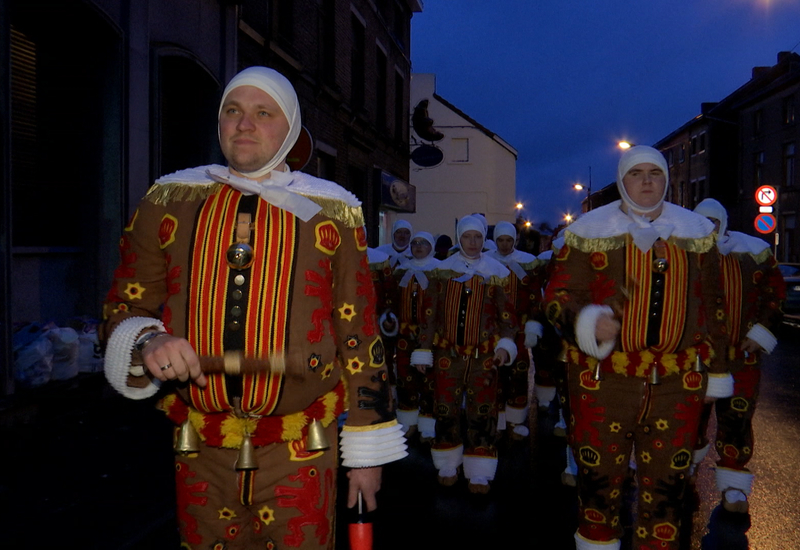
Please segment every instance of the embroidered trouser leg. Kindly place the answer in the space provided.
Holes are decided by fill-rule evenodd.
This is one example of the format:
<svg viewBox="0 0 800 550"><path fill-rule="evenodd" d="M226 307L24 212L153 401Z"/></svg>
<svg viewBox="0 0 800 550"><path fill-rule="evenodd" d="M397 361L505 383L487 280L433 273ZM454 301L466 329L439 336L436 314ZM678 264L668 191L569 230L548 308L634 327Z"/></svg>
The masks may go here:
<svg viewBox="0 0 800 550"><path fill-rule="evenodd" d="M623 484L628 473L630 454L635 448L639 491L637 521L634 527L634 548L677 549L681 511L694 442L696 437L706 380L703 374L701 383L697 382L698 373L689 372L662 377L660 385L650 385L642 378L606 373L603 381L593 381L591 372L571 364L569 370L569 384L571 411L570 441L578 463L579 517L579 534L592 541L608 541L621 538L623 532L620 520Z"/></svg>
<svg viewBox="0 0 800 550"><path fill-rule="evenodd" d="M334 549L334 538L336 491L336 470L338 461L337 424L332 422L326 429L326 437L333 443L331 449L321 452L306 452L301 449L302 442L272 444L255 449L256 470L236 471L235 466L239 450L202 446L198 454L176 457L177 514L182 542L187 549L223 548L230 550L258 548L298 548L304 550Z"/></svg>
<svg viewBox="0 0 800 550"><path fill-rule="evenodd" d="M398 409L402 411L418 411L425 416L433 416L434 384L434 378L433 369L428 369L424 375L410 364L410 359L415 343L401 336L397 341L396 354L397 376Z"/></svg>
<svg viewBox="0 0 800 550"><path fill-rule="evenodd" d="M744 365L743 369L734 373L734 396L724 399L718 399L715 403L717 419L716 450L721 459L717 462L717 466L736 470L747 471L746 465L752 457L754 442L752 421L755 413L760 381L760 368L758 364L753 363Z"/></svg>
<svg viewBox="0 0 800 550"><path fill-rule="evenodd" d="M463 444L465 457L470 455L496 457L497 421L497 371L493 364L493 355L481 355L477 358L473 357L452 356L449 351L436 351L434 365L436 381L436 435L434 449L453 448ZM467 425L462 427L461 403L465 405L464 416Z"/></svg>
<svg viewBox="0 0 800 550"><path fill-rule="evenodd" d="M505 409L507 422L520 424L526 421L528 401L528 380L530 361L528 349L524 345L525 333L521 333L516 336L517 356L512 365L499 367L498 371L500 379L499 390L501 397L499 401L500 407Z"/></svg>

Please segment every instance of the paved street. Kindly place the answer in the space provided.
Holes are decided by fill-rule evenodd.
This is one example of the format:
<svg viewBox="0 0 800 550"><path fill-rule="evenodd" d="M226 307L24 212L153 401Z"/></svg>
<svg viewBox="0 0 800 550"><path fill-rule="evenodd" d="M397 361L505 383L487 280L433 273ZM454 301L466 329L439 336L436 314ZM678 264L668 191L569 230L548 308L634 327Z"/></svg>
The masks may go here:
<svg viewBox="0 0 800 550"><path fill-rule="evenodd" d="M114 395L101 378L89 376L21 396L0 411L3 451L0 457L0 547L32 550L72 545L88 550L172 550L177 548L174 526L170 426L152 404L133 402ZM575 525L575 491L559 484L565 440L552 436L555 414L539 416L533 441L502 443L502 462L490 495L470 495L463 481L451 488L438 487L427 448L414 442L409 457L386 468L379 510L372 515L376 550L465 548L502 548L521 543L521 548L570 549ZM687 508L687 523L693 528L683 547L688 550L743 550L748 548L760 550L800 548L800 479L794 466L800 453L800 383L797 372L797 359L800 355L800 330L787 331L774 355L766 359L759 410L756 416L757 440L751 468L758 474L749 515L737 516L721 511L713 484L714 452L709 452L698 477L698 509ZM347 550L346 524L349 515L341 512L337 550Z"/></svg>

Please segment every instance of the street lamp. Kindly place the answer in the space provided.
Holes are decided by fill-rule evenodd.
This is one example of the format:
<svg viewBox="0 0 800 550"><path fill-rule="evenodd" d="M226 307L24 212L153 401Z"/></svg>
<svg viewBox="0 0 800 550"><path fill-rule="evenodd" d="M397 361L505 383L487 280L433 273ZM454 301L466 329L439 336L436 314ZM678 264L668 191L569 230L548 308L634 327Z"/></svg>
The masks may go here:
<svg viewBox="0 0 800 550"><path fill-rule="evenodd" d="M574 190L581 191L586 189L587 193L586 201L587 205L586 211L590 211L592 209L591 200L591 187L592 183L591 172L591 166L589 166L589 176L588 185L584 185L580 183L576 183L572 186Z"/></svg>
<svg viewBox="0 0 800 550"><path fill-rule="evenodd" d="M619 142L618 143L618 147L621 149L625 150L630 149L633 145L635 145L630 142L624 140Z"/></svg>
<svg viewBox="0 0 800 550"><path fill-rule="evenodd" d="M570 224L573 220L573 216L570 214L568 213L564 215L564 219L567 224Z"/></svg>

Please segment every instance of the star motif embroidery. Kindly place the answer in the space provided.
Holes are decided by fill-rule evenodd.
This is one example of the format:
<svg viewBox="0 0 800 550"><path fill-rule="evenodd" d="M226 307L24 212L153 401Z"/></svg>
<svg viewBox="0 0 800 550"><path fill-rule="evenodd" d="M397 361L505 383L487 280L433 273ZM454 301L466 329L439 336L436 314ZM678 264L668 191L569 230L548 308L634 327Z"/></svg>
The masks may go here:
<svg viewBox="0 0 800 550"><path fill-rule="evenodd" d="M643 492L642 497L643 501L647 503L652 503L653 499L651 493L647 492Z"/></svg>
<svg viewBox="0 0 800 550"><path fill-rule="evenodd" d="M219 515L218 519L229 520L233 518L237 517L236 513L232 510L226 507L224 507L218 511Z"/></svg>
<svg viewBox="0 0 800 550"><path fill-rule="evenodd" d="M126 288L124 292L129 300L140 299L146 288L142 287L138 282L136 283L128 283Z"/></svg>
<svg viewBox="0 0 800 550"><path fill-rule="evenodd" d="M362 371L362 368L365 364L356 357L349 359L346 367L348 371L352 374L356 374Z"/></svg>
<svg viewBox="0 0 800 550"><path fill-rule="evenodd" d="M349 321L356 315L355 306L351 304L345 302L342 307L338 308L338 311L340 315L340 318Z"/></svg>
<svg viewBox="0 0 800 550"><path fill-rule="evenodd" d="M621 428L621 424L617 422L612 422L609 426L609 428L612 433L616 433L620 432Z"/></svg>
<svg viewBox="0 0 800 550"><path fill-rule="evenodd" d="M357 335L349 335L346 340L346 345L348 349L354 350L358 348L362 342Z"/></svg>
<svg viewBox="0 0 800 550"><path fill-rule="evenodd" d="M328 363L330 364L326 364L322 372L321 373L322 379L326 379L330 377L334 369L334 364L332 363Z"/></svg>
<svg viewBox="0 0 800 550"><path fill-rule="evenodd" d="M668 429L669 427L668 421L664 419L659 419L655 424L657 429L663 431Z"/></svg>
<svg viewBox="0 0 800 550"><path fill-rule="evenodd" d="M274 521L275 519L274 511L267 506L263 506L258 512L258 514L262 522L266 525L268 525Z"/></svg>
<svg viewBox="0 0 800 550"><path fill-rule="evenodd" d="M647 451L643 451L640 455L643 463L650 463L652 459L651 455Z"/></svg>
<svg viewBox="0 0 800 550"><path fill-rule="evenodd" d="M640 538L646 538L648 533L647 534L647 529L644 527L639 527L637 530L637 536Z"/></svg>
<svg viewBox="0 0 800 550"><path fill-rule="evenodd" d="M615 461L617 465L624 463L625 459L625 455L623 454L621 454L616 457Z"/></svg>

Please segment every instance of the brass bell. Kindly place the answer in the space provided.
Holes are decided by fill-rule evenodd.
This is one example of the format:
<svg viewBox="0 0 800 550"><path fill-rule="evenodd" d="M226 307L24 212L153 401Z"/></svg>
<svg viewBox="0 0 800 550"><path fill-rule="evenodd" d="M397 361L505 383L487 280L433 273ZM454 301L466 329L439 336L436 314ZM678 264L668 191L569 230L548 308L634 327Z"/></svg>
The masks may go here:
<svg viewBox="0 0 800 550"><path fill-rule="evenodd" d="M669 261L665 258L656 258L653 262L653 270L658 273L662 273L666 272L669 266Z"/></svg>
<svg viewBox="0 0 800 550"><path fill-rule="evenodd" d="M648 383L652 385L660 385L660 377L658 373L658 364L654 363L651 368L650 373L648 379Z"/></svg>
<svg viewBox="0 0 800 550"><path fill-rule="evenodd" d="M596 381L602 381L604 378L602 374L601 366L599 362L598 362L595 368L592 378Z"/></svg>
<svg viewBox="0 0 800 550"><path fill-rule="evenodd" d="M176 436L174 442L174 452L181 454L187 454L199 452L199 437L194 427L187 418L176 431Z"/></svg>
<svg viewBox="0 0 800 550"><path fill-rule="evenodd" d="M325 428L319 420L314 419L309 426L306 444L306 451L319 451L327 449L331 446L330 445L325 434Z"/></svg>
<svg viewBox="0 0 800 550"><path fill-rule="evenodd" d="M246 243L233 243L226 252L226 256L229 266L233 269L241 270L246 269L251 266L254 260L254 253L252 247Z"/></svg>
<svg viewBox="0 0 800 550"><path fill-rule="evenodd" d="M239 453L235 466L236 470L254 470L258 468L254 455L254 447L249 433L245 432L243 438Z"/></svg>
<svg viewBox="0 0 800 550"><path fill-rule="evenodd" d="M697 354L696 359L696 360L693 371L699 373L704 371L704 366L702 362L701 358L699 354Z"/></svg>

